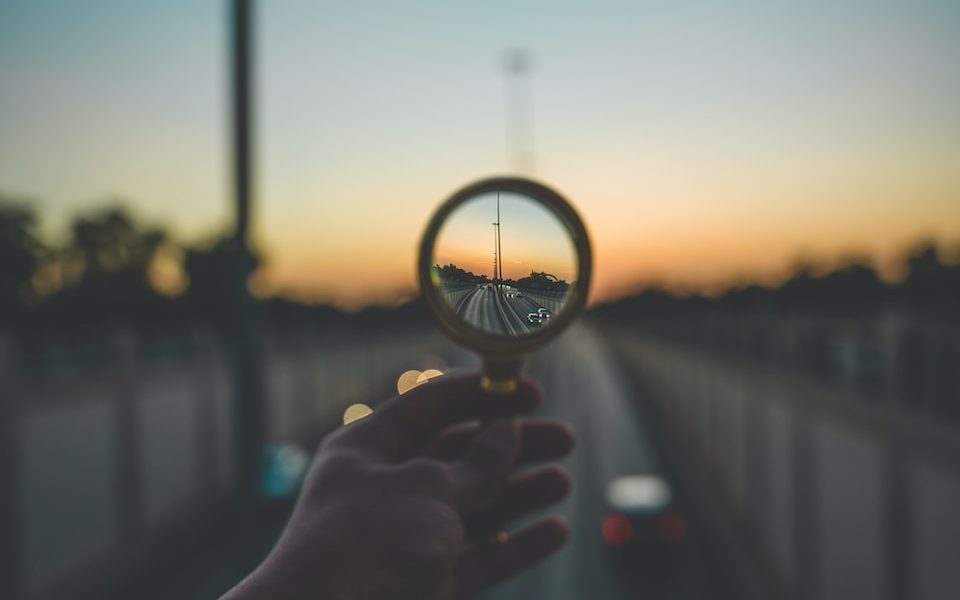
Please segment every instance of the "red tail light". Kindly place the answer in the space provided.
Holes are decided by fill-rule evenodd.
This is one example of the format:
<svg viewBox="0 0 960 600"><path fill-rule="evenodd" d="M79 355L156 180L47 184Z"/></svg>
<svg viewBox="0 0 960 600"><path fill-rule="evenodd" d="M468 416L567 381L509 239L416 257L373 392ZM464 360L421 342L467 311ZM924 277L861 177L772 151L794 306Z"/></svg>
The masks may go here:
<svg viewBox="0 0 960 600"><path fill-rule="evenodd" d="M629 519L621 513L613 513L604 518L601 529L602 536L608 545L618 547L625 545L634 537L634 529Z"/></svg>
<svg viewBox="0 0 960 600"><path fill-rule="evenodd" d="M668 511L661 514L656 523L656 534L664 541L670 543L678 543L684 538L688 529L688 525L684 519L677 513Z"/></svg>

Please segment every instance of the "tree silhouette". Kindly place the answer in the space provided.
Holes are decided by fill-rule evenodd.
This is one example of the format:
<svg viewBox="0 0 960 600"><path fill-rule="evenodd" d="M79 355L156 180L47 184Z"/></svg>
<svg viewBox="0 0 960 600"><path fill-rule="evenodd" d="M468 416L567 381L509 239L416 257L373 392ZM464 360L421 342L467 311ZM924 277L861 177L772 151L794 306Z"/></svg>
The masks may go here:
<svg viewBox="0 0 960 600"><path fill-rule="evenodd" d="M436 265L433 267L442 281L447 282L469 284L481 284L490 281L487 277L474 274L450 263L444 266Z"/></svg>
<svg viewBox="0 0 960 600"><path fill-rule="evenodd" d="M530 275L519 279L515 281L516 287L527 289L540 291L563 292L567 291L570 284L564 280L560 280L553 276L544 272L535 272L531 271Z"/></svg>
<svg viewBox="0 0 960 600"><path fill-rule="evenodd" d="M169 237L158 228L141 224L121 206L110 206L74 218L69 227L70 236L67 244L49 256L48 260L55 263L63 278L61 287L42 301L37 320L41 329L48 330L79 325L94 326L106 322L125 321L133 324L166 319L174 311L171 302L153 289L150 283L150 270L160 248Z"/></svg>
<svg viewBox="0 0 960 600"><path fill-rule="evenodd" d="M33 210L23 202L0 196L0 322L16 322L24 310L24 304L34 300L31 280L38 267L39 258L43 249L36 232L37 218Z"/></svg>

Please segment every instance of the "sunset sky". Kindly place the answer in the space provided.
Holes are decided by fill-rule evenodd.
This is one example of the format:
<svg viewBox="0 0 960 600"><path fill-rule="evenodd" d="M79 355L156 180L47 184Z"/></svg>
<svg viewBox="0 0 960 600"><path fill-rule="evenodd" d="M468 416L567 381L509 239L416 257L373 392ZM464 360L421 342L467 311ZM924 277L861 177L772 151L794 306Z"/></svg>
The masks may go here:
<svg viewBox="0 0 960 600"><path fill-rule="evenodd" d="M534 56L529 88L534 175L570 198L586 220L595 246L594 300L612 297L645 280L702 288L744 277L776 278L799 256L832 258L853 250L885 260L921 235L933 235L960 246L960 3L951 1L697 2L325 2L290 0L261 3L260 17L257 236L269 259L264 286L272 292L352 306L395 299L413 290L416 244L433 208L457 188L480 177L514 171L509 148L504 51L523 46ZM213 234L229 223L224 2L208 0L0 2L0 192L36 199L50 235L59 235L71 214L112 197L124 198L144 217L167 224L186 242Z"/></svg>
<svg viewBox="0 0 960 600"><path fill-rule="evenodd" d="M524 196L504 193L500 195L500 250L502 254L502 272L504 279L518 279L534 272L546 272L571 283L577 280L577 259L572 240L559 219L538 203ZM494 245L495 227L491 224L497 221L497 194L485 194L467 201L451 214L437 237L434 262L441 265L452 264L478 275L493 276Z"/></svg>

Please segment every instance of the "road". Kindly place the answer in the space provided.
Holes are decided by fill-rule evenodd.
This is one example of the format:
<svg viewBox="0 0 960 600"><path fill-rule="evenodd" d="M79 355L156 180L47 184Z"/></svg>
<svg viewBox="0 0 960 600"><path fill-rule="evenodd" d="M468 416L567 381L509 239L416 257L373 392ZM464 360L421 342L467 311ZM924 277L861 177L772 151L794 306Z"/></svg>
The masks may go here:
<svg viewBox="0 0 960 600"><path fill-rule="evenodd" d="M593 599L614 600L632 598L667 599L696 598L701 599L725 597L722 591L726 586L711 575L695 530L691 531L687 549L675 575L669 578L625 579L622 564L618 567L600 536L600 525L604 510L603 490L609 481L621 475L652 473L665 475L650 440L631 388L598 331L579 323L552 344L531 358L526 371L544 385L547 400L540 413L563 419L574 425L578 438L577 450L565 463L575 481L573 495L558 509L571 524L572 536L569 546L541 566L485 595L488 600L540 598L554 600ZM627 565L627 571L636 572L642 565Z"/></svg>
<svg viewBox="0 0 960 600"><path fill-rule="evenodd" d="M558 417L574 425L578 439L576 451L564 462L575 482L571 496L554 510L566 517L572 530L571 541L563 550L529 572L482 595L487 600L616 600L640 598L662 600L719 600L731 597L725 584L715 570L714 563L704 552L694 520L681 563L672 577L630 576L644 565L616 560L600 537L600 524L605 512L604 491L609 481L621 475L655 473L666 477L650 437L635 394L602 335L588 324L575 323L571 329L527 360L526 372L544 385L546 399L537 416ZM254 537L230 543L224 557L189 585L160 588L149 600L172 597L194 600L216 597L240 579L268 550L282 523L254 529ZM478 357L445 341L430 350L434 359L444 362L444 371L478 367ZM410 356L411 365L421 358Z"/></svg>
<svg viewBox="0 0 960 600"><path fill-rule="evenodd" d="M484 287L445 291L448 301L461 316L470 324L484 331L501 336L519 336L535 331L539 326L530 323L527 319L527 314L543 307L549 308L554 314L562 308L562 304L554 300L543 299L533 300L528 295L519 297Z"/></svg>

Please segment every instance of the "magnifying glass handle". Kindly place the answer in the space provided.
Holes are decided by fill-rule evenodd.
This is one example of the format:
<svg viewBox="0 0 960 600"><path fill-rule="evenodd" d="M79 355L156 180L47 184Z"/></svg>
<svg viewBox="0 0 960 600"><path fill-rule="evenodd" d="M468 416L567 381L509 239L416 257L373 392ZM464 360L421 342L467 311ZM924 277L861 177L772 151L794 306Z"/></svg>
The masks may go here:
<svg viewBox="0 0 960 600"><path fill-rule="evenodd" d="M500 394L510 394L516 391L518 384L518 379L523 360L516 358L505 359L484 357L483 362L483 370L480 381L481 387L485 392Z"/></svg>

